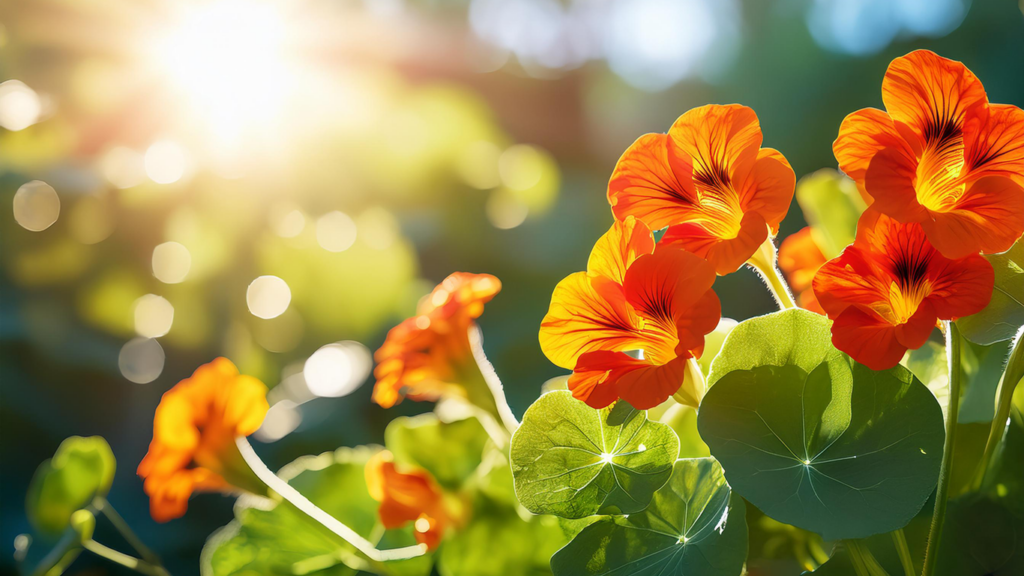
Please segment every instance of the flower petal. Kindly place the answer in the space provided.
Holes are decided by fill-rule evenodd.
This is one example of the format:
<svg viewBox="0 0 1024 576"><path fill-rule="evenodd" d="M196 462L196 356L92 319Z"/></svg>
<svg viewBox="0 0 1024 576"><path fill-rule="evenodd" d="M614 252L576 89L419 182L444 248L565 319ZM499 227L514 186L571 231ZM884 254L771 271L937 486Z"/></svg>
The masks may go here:
<svg viewBox="0 0 1024 576"><path fill-rule="evenodd" d="M684 384L687 356L680 356L663 365L650 365L626 372L619 376L616 384L620 397L635 408L642 410L654 408L668 399Z"/></svg>
<svg viewBox="0 0 1024 576"><path fill-rule="evenodd" d="M922 226L930 242L947 258L958 259L980 251L987 254L1001 253L1009 249L1024 232L1024 189L1008 178L991 175L969 185L952 210L945 212L930 212L931 219L922 222Z"/></svg>
<svg viewBox="0 0 1024 576"><path fill-rule="evenodd" d="M580 356L574 371L568 380L568 387L575 398L584 402L596 409L604 408L619 399L616 383L619 377L626 372L650 365L648 361L636 359L622 352L599 350L585 353Z"/></svg>
<svg viewBox="0 0 1024 576"><path fill-rule="evenodd" d="M917 173L917 160L909 158L898 149L886 148L875 155L870 162L865 177L865 189L874 200L871 207L902 222L922 222L928 218L928 210L919 202L915 184Z"/></svg>
<svg viewBox="0 0 1024 576"><path fill-rule="evenodd" d="M851 356L856 361L874 370L884 370L892 368L898 364L908 348L899 342L896 335L897 328L872 312L866 311L859 306L849 306L835 319L832 329L832 343L840 350Z"/></svg>
<svg viewBox="0 0 1024 576"><path fill-rule="evenodd" d="M865 185L867 171L871 161L878 152L887 149L892 149L905 158L907 164L913 164L915 155L913 150L896 128L890 116L885 112L877 109L867 108L849 114L842 122L837 139L833 142L833 151L841 170L856 183L862 195L867 193Z"/></svg>
<svg viewBox="0 0 1024 576"><path fill-rule="evenodd" d="M917 349L923 346L936 326L936 312L931 301L926 300L919 305L916 312L906 323L896 326L896 338L899 343L909 349Z"/></svg>
<svg viewBox="0 0 1024 576"><path fill-rule="evenodd" d="M988 106L985 114L979 115L977 121L968 124L964 131L964 137L966 164L963 169L968 179L973 180L984 176L997 175L1012 178L1019 186L1024 186L1024 111L1015 106L997 104Z"/></svg>
<svg viewBox="0 0 1024 576"><path fill-rule="evenodd" d="M662 134L647 134L635 141L623 154L616 164L608 185L608 199L617 220L623 220L632 215L642 221L651 229L655 230L685 220L686 213L693 210L696 202L695 192L692 181L692 168L689 162L670 159L668 153L669 136Z"/></svg>
<svg viewBox="0 0 1024 576"><path fill-rule="evenodd" d="M940 141L961 130L966 119L987 104L987 97L983 86L976 76L961 63L943 58L928 50L918 50L892 61L885 75L882 85L882 96L886 109L899 128L902 123L919 141L922 146Z"/></svg>
<svg viewBox="0 0 1024 576"><path fill-rule="evenodd" d="M580 355L593 350L626 350L643 348L643 342L639 337L639 320L629 307L620 286L604 277L592 277L582 271L566 277L555 288L548 313L542 321L539 337L542 350L553 363L564 368L573 369Z"/></svg>
<svg viewBox="0 0 1024 576"><path fill-rule="evenodd" d="M987 306L992 296L994 283L994 271L990 262L978 254L972 254L962 259L949 261L934 274L935 282L928 300L932 303L937 317L944 320L953 320L979 312Z"/></svg>
<svg viewBox="0 0 1024 576"><path fill-rule="evenodd" d="M740 187L741 195L741 203L744 213L757 212L771 226L773 234L777 234L779 225L786 215L793 199L795 187L795 174L789 163L781 153L771 148L764 148L759 151L752 169Z"/></svg>
<svg viewBox="0 0 1024 576"><path fill-rule="evenodd" d="M655 243L650 231L644 223L631 216L627 216L624 220L615 222L609 230L595 244L590 255L587 268L590 275L602 276L619 284L623 283L627 268L639 257L654 252Z"/></svg>
<svg viewBox="0 0 1024 576"><path fill-rule="evenodd" d="M623 286L626 300L646 319L657 319L673 324L680 314L684 314L710 290L716 278L714 270L708 261L678 246L666 246L649 255L639 257L627 271ZM708 331L715 329L713 324Z"/></svg>
<svg viewBox="0 0 1024 576"><path fill-rule="evenodd" d="M748 106L734 105L708 105L692 109L678 118L667 134L670 138L669 155L693 166L693 178L695 183L728 182L743 181L755 161L762 142L762 135L756 114Z"/></svg>
<svg viewBox="0 0 1024 576"><path fill-rule="evenodd" d="M768 236L768 227L761 215L755 212L749 212L743 216L738 235L733 238L724 239L716 235L701 224L693 222L671 226L659 241L659 245L678 245L710 262L718 275L725 275L735 271L749 259Z"/></svg>
<svg viewBox="0 0 1024 576"><path fill-rule="evenodd" d="M825 263L817 272L813 281L813 290L820 305L830 318L835 319L853 304L868 306L881 301L887 301L891 278L874 262L868 252L855 244L848 247L836 258Z"/></svg>

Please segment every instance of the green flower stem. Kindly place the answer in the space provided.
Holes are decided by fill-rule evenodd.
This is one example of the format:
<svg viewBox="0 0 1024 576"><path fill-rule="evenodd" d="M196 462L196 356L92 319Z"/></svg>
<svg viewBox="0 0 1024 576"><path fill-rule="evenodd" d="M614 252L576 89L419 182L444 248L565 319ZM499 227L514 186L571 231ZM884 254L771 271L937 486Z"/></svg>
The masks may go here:
<svg viewBox="0 0 1024 576"><path fill-rule="evenodd" d="M508 440L513 432L518 428L519 424L508 404L503 390L503 386L496 372L484 353L482 343L482 334L478 326L472 326L469 331L469 338L470 346L477 370L472 379L476 381L467 386L467 400L472 404L489 415L498 426L503 426L505 439L499 445L507 444Z"/></svg>
<svg viewBox="0 0 1024 576"><path fill-rule="evenodd" d="M380 550L349 527L318 507L285 481L272 472L258 456L244 436L237 436L236 444L244 460L258 478L287 502L316 523L321 525L340 538L351 545L373 562L382 562L408 559L423 555L427 550L423 544L394 549Z"/></svg>
<svg viewBox="0 0 1024 576"><path fill-rule="evenodd" d="M105 498L99 496L94 499L93 506L100 512L106 516L126 541L136 552L140 554L145 561L156 566L163 566L160 558L148 547L138 537L131 529L127 523Z"/></svg>
<svg viewBox="0 0 1024 576"><path fill-rule="evenodd" d="M1016 389L1024 380L1024 334L1024 328L1017 335L998 389L996 410L990 429L985 448L971 487L972 491L978 491L982 488L987 471L990 469L995 452L1003 437L1011 409L1013 396Z"/></svg>
<svg viewBox="0 0 1024 576"><path fill-rule="evenodd" d="M951 473L959 406L961 371L961 334L955 323L945 321L949 372L949 390L948 407L945 430L945 440L937 487L935 506L928 538L922 576L930 576L934 573L947 505L948 492Z"/></svg>
<svg viewBox="0 0 1024 576"><path fill-rule="evenodd" d="M167 571L159 566L155 566L147 562L120 552L90 539L82 541L82 547L86 550L103 558L137 572L151 576L167 576Z"/></svg>
<svg viewBox="0 0 1024 576"><path fill-rule="evenodd" d="M856 576L871 576L866 565L865 559L863 557L862 552L856 542L852 541L846 541L846 546L851 563L853 566Z"/></svg>
<svg viewBox="0 0 1024 576"><path fill-rule="evenodd" d="M897 551L906 576L915 576L915 571L907 542L902 528L890 533Z"/></svg>
<svg viewBox="0 0 1024 576"><path fill-rule="evenodd" d="M788 285L783 278L777 266L777 251L775 247L773 238L769 235L747 262L766 282L780 309L781 310L797 307Z"/></svg>

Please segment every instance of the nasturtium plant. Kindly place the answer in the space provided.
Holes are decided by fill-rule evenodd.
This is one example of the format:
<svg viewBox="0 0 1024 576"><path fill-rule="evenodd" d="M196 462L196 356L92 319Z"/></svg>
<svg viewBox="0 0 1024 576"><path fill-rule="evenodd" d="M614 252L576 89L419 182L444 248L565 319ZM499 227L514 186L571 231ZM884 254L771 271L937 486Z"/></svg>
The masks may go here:
<svg viewBox="0 0 1024 576"><path fill-rule="evenodd" d="M480 465L488 438L486 431L475 417L445 423L434 414L424 414L419 416L397 418L390 423L385 432L385 444L394 456L396 462L418 466L430 472L439 484L447 488L458 488Z"/></svg>
<svg viewBox="0 0 1024 576"><path fill-rule="evenodd" d="M67 528L71 517L74 512L91 504L94 498L105 496L111 487L116 465L114 456L107 442L100 436L86 437L72 436L63 441L52 458L42 463L37 470L29 489L26 505L29 518L35 528L46 534L59 534Z"/></svg>
<svg viewBox="0 0 1024 576"><path fill-rule="evenodd" d="M1024 511L1010 509L997 499L973 494L949 501L946 520L939 548L939 561L936 566L936 576L960 576L973 574L996 576L1018 576L1024 572Z"/></svg>
<svg viewBox="0 0 1024 576"><path fill-rule="evenodd" d="M1024 241L1017 241L1011 249L1001 254L986 255L993 267L995 274L994 290L989 304L980 312L957 320L957 324L966 338L977 344L988 345L998 342L1011 339L1024 324Z"/></svg>
<svg viewBox="0 0 1024 576"><path fill-rule="evenodd" d="M679 450L679 441L672 429L664 424L648 420L646 414L621 401L605 409L597 410L576 399L567 391L555 391L542 395L526 412L521 425L512 438L510 457L517 496L524 507L535 513L577 518L603 513L632 513L645 509L654 494L669 478Z"/></svg>
<svg viewBox="0 0 1024 576"><path fill-rule="evenodd" d="M944 435L941 411L931 392L903 367L878 372L856 363L834 348L828 340L829 320L803 310L790 310L746 321L733 330L712 367L711 387L700 408L697 425L713 456L719 460L733 489L774 519L819 533L826 539L860 538L902 527L920 510L936 485Z"/></svg>
<svg viewBox="0 0 1024 576"><path fill-rule="evenodd" d="M823 169L804 177L798 182L795 191L795 196L811 229L816 243L826 258L834 258L847 246L853 242L856 231L857 221L864 209L864 204L853 181L832 169Z"/></svg>
<svg viewBox="0 0 1024 576"><path fill-rule="evenodd" d="M201 565L203 576L220 576L254 574L297 574L354 575L360 570L395 576L424 576L430 572L433 557L425 556L396 562L374 563L325 529L311 522L286 501L271 501L250 497L240 499L235 510L236 519L210 537L203 551ZM415 544L411 529L385 530L378 517L379 503L370 496L364 476L364 465L378 449L362 447L354 449L341 448L334 452L300 458L280 470L280 476L312 502L365 538L378 538L380 547L395 548Z"/></svg>
<svg viewBox="0 0 1024 576"><path fill-rule="evenodd" d="M658 576L666 574L713 576L740 576L747 553L747 528L745 520L745 506L742 499L732 493L719 465L712 457L676 460L669 482L655 494L650 506L640 513L602 519L586 527L565 547L552 557L551 566L555 576L597 575L638 576Z"/></svg>

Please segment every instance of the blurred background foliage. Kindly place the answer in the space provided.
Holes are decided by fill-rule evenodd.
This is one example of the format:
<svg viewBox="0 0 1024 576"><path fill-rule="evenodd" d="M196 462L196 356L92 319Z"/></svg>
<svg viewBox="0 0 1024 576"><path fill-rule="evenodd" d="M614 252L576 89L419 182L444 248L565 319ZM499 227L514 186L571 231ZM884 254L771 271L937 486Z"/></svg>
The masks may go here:
<svg viewBox="0 0 1024 576"><path fill-rule="evenodd" d="M120 463L108 498L177 573L193 573L204 538L230 518L231 499L208 495L184 518L165 526L153 523L134 467L145 452L159 396L201 363L223 354L273 388L271 414L255 439L270 466L340 447L381 441L388 420L430 408L409 401L387 412L369 403L371 355L390 327L413 312L416 300L452 271L489 272L503 280L503 290L481 317L486 348L518 416L536 398L544 381L562 373L540 354L536 333L556 281L584 265L591 244L612 223L604 188L617 156L641 133L665 130L683 111L707 103L744 103L758 112L766 144L785 153L799 177L836 164L830 146L846 113L881 103L880 82L890 59L921 47L964 62L983 80L991 101L1024 106L1024 18L1016 0L301 0L292 2L261 0L7 0L0 4L0 477L0 571L13 571L12 541L29 527L23 504L33 472L68 435L103 435ZM718 280L724 315L739 320L773 310L774 303L752 272L743 271ZM795 203L779 235L784 237L806 225ZM80 570L102 574L115 569L89 559ZM788 548L784 530L764 546Z"/></svg>

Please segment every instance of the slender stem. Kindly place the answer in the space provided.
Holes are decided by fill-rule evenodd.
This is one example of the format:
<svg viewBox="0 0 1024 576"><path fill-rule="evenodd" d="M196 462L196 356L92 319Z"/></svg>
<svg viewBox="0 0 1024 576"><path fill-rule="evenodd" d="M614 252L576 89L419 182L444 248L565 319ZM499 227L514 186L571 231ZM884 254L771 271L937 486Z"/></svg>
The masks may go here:
<svg viewBox="0 0 1024 576"><path fill-rule="evenodd" d="M851 563L857 576L870 576L866 563L856 542L850 541L846 541L846 546Z"/></svg>
<svg viewBox="0 0 1024 576"><path fill-rule="evenodd" d="M797 306L788 285L783 278L777 267L777 251L774 245L773 237L769 236L747 262L764 279L781 310L798 307Z"/></svg>
<svg viewBox="0 0 1024 576"><path fill-rule="evenodd" d="M503 426L509 436L517 429L519 425L507 402L500 379L484 352L482 344L482 333L478 326L472 326L469 331L470 348L480 376L482 380L483 387L468 386L467 393L471 394L469 400L475 405L490 415L496 423Z"/></svg>
<svg viewBox="0 0 1024 576"><path fill-rule="evenodd" d="M996 409L983 454L971 487L975 491L982 489L987 471L991 468L996 449L1002 440L1010 414L1014 393L1017 387L1024 382L1024 327L1014 340L1007 363L998 388Z"/></svg>
<svg viewBox="0 0 1024 576"><path fill-rule="evenodd" d="M902 528L891 532L892 538L897 551L906 576L915 576L915 571L907 542Z"/></svg>
<svg viewBox="0 0 1024 576"><path fill-rule="evenodd" d="M145 561L123 553L108 547L91 539L82 541L82 547L87 550L114 563L118 564L135 571L152 576L166 576L166 571Z"/></svg>
<svg viewBox="0 0 1024 576"><path fill-rule="evenodd" d="M961 338L959 330L954 322L946 322L947 351L949 371L949 393L944 446L937 487L935 505L927 545L922 576L931 576L935 569L945 516L952 465L959 405L961 372L960 361Z"/></svg>
<svg viewBox="0 0 1024 576"><path fill-rule="evenodd" d="M93 503L97 510L106 516L126 541L137 552L149 563L158 566L162 565L160 558L148 547L138 537L123 518L104 497L96 497Z"/></svg>
<svg viewBox="0 0 1024 576"><path fill-rule="evenodd" d="M426 551L426 546L422 544L394 549L380 550L349 527L318 507L268 468L256 454L252 447L244 436L238 436L236 440L236 444L244 460L258 478L290 504L314 521L322 525L373 561L382 562L407 559L423 555Z"/></svg>

